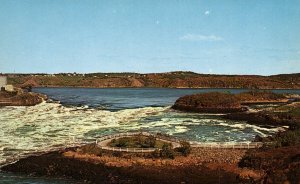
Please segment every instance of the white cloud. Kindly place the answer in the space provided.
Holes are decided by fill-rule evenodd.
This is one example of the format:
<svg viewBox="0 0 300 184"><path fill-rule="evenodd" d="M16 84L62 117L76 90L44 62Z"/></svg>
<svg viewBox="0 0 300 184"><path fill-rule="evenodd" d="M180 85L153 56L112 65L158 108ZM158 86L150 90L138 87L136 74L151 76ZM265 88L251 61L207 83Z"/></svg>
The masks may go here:
<svg viewBox="0 0 300 184"><path fill-rule="evenodd" d="M207 17L210 13L209 9L208 11L207 9L204 13L204 15L207 15Z"/></svg>
<svg viewBox="0 0 300 184"><path fill-rule="evenodd" d="M178 39L185 41L222 41L223 39L222 37L214 35L207 35L191 34L187 34L182 36Z"/></svg>

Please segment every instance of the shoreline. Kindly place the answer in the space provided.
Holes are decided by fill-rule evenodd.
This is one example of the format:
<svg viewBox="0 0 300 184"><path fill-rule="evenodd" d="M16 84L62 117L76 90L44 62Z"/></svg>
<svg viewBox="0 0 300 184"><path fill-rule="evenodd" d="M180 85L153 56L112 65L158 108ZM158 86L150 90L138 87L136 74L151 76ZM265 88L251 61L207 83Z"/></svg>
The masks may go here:
<svg viewBox="0 0 300 184"><path fill-rule="evenodd" d="M223 88L228 89L232 88L267 89L300 89L299 78L300 74L272 75L273 76L246 75L222 75L200 74L192 72L178 71L174 72L150 73L143 74L126 72L122 73L90 73L84 74L70 73L48 74L12 74L8 75L8 81L17 86L24 84L32 86L47 87L45 86L56 87L75 87L98 88L96 87L105 88L124 88L133 87L131 88L147 87L154 88L159 87L168 87L180 89L181 88L193 89L208 88Z"/></svg>
<svg viewBox="0 0 300 184"><path fill-rule="evenodd" d="M41 86L43 85L39 86L33 86L33 90L35 88L76 88L74 89L78 88L97 89L180 89L184 90L195 89L195 90L200 89L218 89L222 90L223 89L243 90L300 90L300 88L261 88L257 89L249 88L236 88L232 87L228 88L217 87L219 88L209 87L104 87L86 86L65 86L49 85Z"/></svg>
<svg viewBox="0 0 300 184"><path fill-rule="evenodd" d="M219 173L230 183L235 183L236 177L244 170L238 168L237 164L245 154L245 150L234 149L209 149L193 148L191 155L186 157L182 156L178 156L174 159L155 159L142 156L138 156L133 154L116 156L111 152L104 152L101 156L97 156L90 153L79 153L77 148L67 148L63 150L50 152L37 156L31 156L21 159L15 163L1 168L1 172L13 172L36 176L59 177L71 178L80 181L88 181L92 183L117 183L121 182L130 183L141 183L149 183L153 182L172 183L180 181L185 182L193 182L201 180L204 181L212 181L208 183L216 183ZM190 175L189 172L195 173ZM163 171L163 175L159 174Z"/></svg>
<svg viewBox="0 0 300 184"><path fill-rule="evenodd" d="M43 102L47 100L48 99L47 95L39 93L31 92L24 92L23 90L19 89L18 90L11 92L1 91L0 94L0 107L5 106L34 106Z"/></svg>

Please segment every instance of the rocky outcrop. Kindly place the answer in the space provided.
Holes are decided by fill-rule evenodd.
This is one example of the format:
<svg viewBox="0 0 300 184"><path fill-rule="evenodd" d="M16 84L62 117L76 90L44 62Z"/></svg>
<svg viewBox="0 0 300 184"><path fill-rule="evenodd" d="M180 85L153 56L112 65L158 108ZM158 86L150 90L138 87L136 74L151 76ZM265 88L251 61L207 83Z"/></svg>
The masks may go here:
<svg viewBox="0 0 300 184"><path fill-rule="evenodd" d="M252 152L248 152L246 156L240 161L239 166L241 167L245 167L258 170L262 170L266 173L259 183L300 183L300 145L293 146L268 149L256 150Z"/></svg>
<svg viewBox="0 0 300 184"><path fill-rule="evenodd" d="M286 105L282 105L278 107L268 108L255 112L242 112L234 113L223 115L223 118L228 119L242 121L247 121L248 123L260 125L282 126L287 126L292 130L300 129L300 103L298 102L294 102Z"/></svg>
<svg viewBox="0 0 300 184"><path fill-rule="evenodd" d="M227 113L244 111L246 109L242 108L240 101L235 97L237 96L230 94L221 93L215 92L210 93L198 94L184 96L177 99L175 103L172 107L173 109L191 112L195 112L214 113Z"/></svg>
<svg viewBox="0 0 300 184"><path fill-rule="evenodd" d="M242 104L246 105L257 104L262 104L281 103L287 103L289 100L290 99L286 96L282 94L277 94L270 91L247 91L249 92L245 92L238 94L236 94L236 97L240 100Z"/></svg>
<svg viewBox="0 0 300 184"><path fill-rule="evenodd" d="M24 92L19 90L17 93L17 91L13 92L8 92L4 91L0 92L0 106L33 106L38 104L42 102L47 99L47 96L41 94L29 92Z"/></svg>
<svg viewBox="0 0 300 184"><path fill-rule="evenodd" d="M291 101L287 97L281 94L276 94L272 92L266 91L251 91L238 94L232 94L215 92L199 94L187 95L179 98L172 107L173 109L191 112L196 112L219 113L225 113L242 112L247 110L247 107L242 105L266 104L277 103L281 103L285 104ZM240 115L244 116L243 114L235 114L236 118ZM250 117L258 119L261 121L261 117ZM252 114L246 114L248 116Z"/></svg>
<svg viewBox="0 0 300 184"><path fill-rule="evenodd" d="M237 173L231 168L236 166L237 162L245 152L241 150L211 150L205 149L193 151L192 155L187 157L182 156L173 160L169 159L158 159L129 155L123 155L112 153L104 153L97 155L85 152L78 152L76 148L70 148L60 151L56 151L36 156L32 156L24 158L13 164L2 167L2 171L26 174L36 176L63 177L72 178L81 182L94 183L176 183L206 183L208 184L219 183L221 177L223 183L237 183L236 179ZM213 166L203 164L210 162ZM234 163L230 162L235 159ZM221 164L216 166L216 164Z"/></svg>
<svg viewBox="0 0 300 184"><path fill-rule="evenodd" d="M293 126L296 120L289 116L283 113L278 114L274 114L269 112L257 112L247 113L242 112L238 113L235 113L227 114L223 116L226 119L242 121L246 121L252 124L264 125L279 126L285 126L283 125L289 126Z"/></svg>

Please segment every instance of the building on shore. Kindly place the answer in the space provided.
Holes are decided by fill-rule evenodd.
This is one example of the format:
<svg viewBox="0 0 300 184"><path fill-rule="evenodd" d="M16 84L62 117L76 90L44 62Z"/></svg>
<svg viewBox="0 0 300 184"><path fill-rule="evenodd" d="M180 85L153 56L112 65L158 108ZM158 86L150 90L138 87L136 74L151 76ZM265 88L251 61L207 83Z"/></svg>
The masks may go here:
<svg viewBox="0 0 300 184"><path fill-rule="evenodd" d="M8 85L7 82L7 76L1 76L0 74L0 87L1 91L14 91L14 89L13 85Z"/></svg>
<svg viewBox="0 0 300 184"><path fill-rule="evenodd" d="M5 76L0 76L0 87L1 91L4 91L5 89L6 84L7 86L7 77Z"/></svg>

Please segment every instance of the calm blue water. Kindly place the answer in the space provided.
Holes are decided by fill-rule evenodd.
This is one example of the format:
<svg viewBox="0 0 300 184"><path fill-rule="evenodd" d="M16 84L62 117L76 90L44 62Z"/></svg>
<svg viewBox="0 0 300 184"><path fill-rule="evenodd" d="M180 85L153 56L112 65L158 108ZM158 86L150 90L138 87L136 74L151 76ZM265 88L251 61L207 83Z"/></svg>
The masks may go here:
<svg viewBox="0 0 300 184"><path fill-rule="evenodd" d="M54 178L38 177L34 177L23 175L14 174L10 173L1 173L0 171L0 184L81 184L78 182L73 180L69 180L61 178Z"/></svg>
<svg viewBox="0 0 300 184"><path fill-rule="evenodd" d="M132 131L139 131L160 132L187 139L188 140L202 142L238 142L251 141L257 135L266 136L274 133L279 130L275 127L266 128L248 124L244 122L225 120L215 115L206 114L186 113L175 111L169 108L179 97L190 94L215 91L232 93L234 94L246 91L245 89L162 89L140 88L136 89L130 88L112 89L74 88L36 88L32 91L46 94L49 98L61 102L59 103L45 103L32 107L8 107L0 108L0 129L2 130L0 134L0 163L6 163L6 160L27 153L31 153L37 151L43 151L64 145L69 146L75 143L80 143L88 141L94 141L97 137L112 133ZM57 184L64 183L74 183L74 181L60 179L36 178L12 174L0 173L0 183L39 183L44 184L53 183ZM300 94L300 90L271 90L277 93L295 93Z"/></svg>
<svg viewBox="0 0 300 184"><path fill-rule="evenodd" d="M118 89L110 88L47 88L36 88L32 91L47 94L51 98L59 101L64 105L68 105L81 106L86 105L92 108L96 108L105 109L113 111L124 109L133 108L150 107L161 107L173 105L177 98L182 96L196 93L217 92L226 92L230 93L235 94L243 92L248 91L247 89L177 89L155 88L122 88ZM276 93L293 93L300 94L300 90L270 90Z"/></svg>

